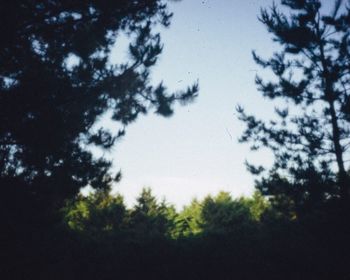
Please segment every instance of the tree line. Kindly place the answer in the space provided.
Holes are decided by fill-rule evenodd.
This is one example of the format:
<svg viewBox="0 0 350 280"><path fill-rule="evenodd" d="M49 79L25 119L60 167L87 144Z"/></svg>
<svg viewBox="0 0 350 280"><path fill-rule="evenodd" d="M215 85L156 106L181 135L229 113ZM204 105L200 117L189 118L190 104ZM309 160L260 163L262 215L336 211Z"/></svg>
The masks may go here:
<svg viewBox="0 0 350 280"><path fill-rule="evenodd" d="M149 188L144 188L138 197L135 206L127 208L121 195L113 195L104 191L99 191L86 196L81 195L74 199L67 202L65 207L61 210L65 228L70 231L89 239L97 239L101 236L124 236L132 240L155 239L162 238L175 240L189 237L195 237L208 234L228 234L233 231L257 227L264 219L282 218L283 213L273 212L271 205L258 191L251 197L242 197L234 200L228 192L221 192L214 196L208 196L202 200L193 199L189 205L183 207L182 211L177 211L174 205L167 203L165 199L158 201Z"/></svg>
<svg viewBox="0 0 350 280"><path fill-rule="evenodd" d="M51 227L43 226L35 222L23 223L17 219L16 213L10 213L10 218L21 231L11 236L12 242L3 248L12 254L7 254L3 264L7 265L3 273L17 279L78 279L137 279L141 277L160 279L252 279L259 277L273 279L347 279L350 258L350 249L347 240L349 233L349 216L329 207L301 216L293 209L293 203L286 207L286 202L280 207L276 207L276 201L270 201L257 191L250 197L233 198L228 192L221 192L214 196L210 195L200 200L194 199L180 210L163 200L157 199L152 193L151 189L143 189L133 207L125 207L123 196L100 190L86 196L80 195L67 201Z"/></svg>

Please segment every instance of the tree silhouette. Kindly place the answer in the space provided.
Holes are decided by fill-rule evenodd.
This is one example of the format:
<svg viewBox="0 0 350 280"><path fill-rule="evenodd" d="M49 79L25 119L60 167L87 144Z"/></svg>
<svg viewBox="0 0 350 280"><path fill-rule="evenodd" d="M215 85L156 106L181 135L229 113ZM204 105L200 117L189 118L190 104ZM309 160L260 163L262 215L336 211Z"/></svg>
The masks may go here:
<svg viewBox="0 0 350 280"><path fill-rule="evenodd" d="M297 207L303 207L309 203L322 203L331 197L336 198L341 197L346 204L350 198L350 186L346 163L349 158L350 126L348 111L350 94L348 88L350 73L349 25L347 20L350 15L350 10L343 7L341 1L335 1L334 10L328 15L321 14L321 0L285 0L281 3L289 9L290 14L283 14L275 4L268 10L263 8L259 19L273 35L273 40L281 45L280 51L276 51L270 59L264 60L253 51L254 60L257 64L272 71L276 79L267 82L257 75L256 83L263 96L273 100L281 99L287 102L285 108L275 108L278 120L266 122L246 113L242 108L238 106L239 118L247 125L240 142L253 142L252 149L268 148L274 153L275 161L269 175L257 184L264 194L275 195L287 195ZM248 164L249 170L256 175L266 170L263 167Z"/></svg>
<svg viewBox="0 0 350 280"><path fill-rule="evenodd" d="M162 49L160 35L152 30L158 25L168 27L172 14L168 12L166 3L162 0L82 1L16 1L1 2L0 13L2 39L0 43L0 182L2 189L20 186L37 198L42 197L50 206L61 203L63 199L75 195L81 187L89 185L95 188L108 188L113 181L118 180L120 176L110 173L111 162L103 157L95 158L87 147L94 146L107 150L113 146L117 138L124 134L124 128L117 132L112 132L103 128L94 132L92 127L104 113L111 112L113 120L120 123L123 128L140 115L152 110L161 115L168 116L172 114L172 105L175 101L188 102L196 96L197 88L196 84L184 91L169 93L161 82L157 87L150 84L150 68L155 64ZM129 62L116 64L109 58L112 48L119 45L120 34L127 34L129 42Z"/></svg>

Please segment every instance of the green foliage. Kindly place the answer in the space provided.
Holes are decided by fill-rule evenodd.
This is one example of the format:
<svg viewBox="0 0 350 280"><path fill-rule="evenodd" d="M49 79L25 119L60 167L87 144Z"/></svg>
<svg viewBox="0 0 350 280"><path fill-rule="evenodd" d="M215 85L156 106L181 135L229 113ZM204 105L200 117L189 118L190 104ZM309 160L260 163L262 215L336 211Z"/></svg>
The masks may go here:
<svg viewBox="0 0 350 280"><path fill-rule="evenodd" d="M107 191L97 191L87 197L80 196L76 199L67 202L67 205L61 210L64 217L64 221L69 229L93 238L97 238L100 234L109 233L117 233L121 231L125 223L126 209L123 201L123 197L119 195L115 196L110 195Z"/></svg>
<svg viewBox="0 0 350 280"><path fill-rule="evenodd" d="M164 200L162 203L158 203L157 199L153 196L150 188L146 188L148 189L143 189L140 195L137 199L137 204L130 211L128 217L128 227L131 232L135 237L136 239L161 238L169 236L171 231L173 220L174 211L173 207L168 207Z"/></svg>
<svg viewBox="0 0 350 280"><path fill-rule="evenodd" d="M250 210L251 215L254 221L261 221L262 217L270 208L270 206L268 202L263 195L259 191L255 191L252 197L253 198L243 198L241 199L245 200Z"/></svg>
<svg viewBox="0 0 350 280"><path fill-rule="evenodd" d="M204 199L203 204L202 216L203 222L203 230L208 233L221 233L229 232L236 229L236 227L243 225L250 221L250 212L248 208L245 204L238 201L233 201L229 193L221 192L216 197L212 198L210 196Z"/></svg>
<svg viewBox="0 0 350 280"><path fill-rule="evenodd" d="M202 226L202 219L201 215L202 209L202 205L197 199L193 199L189 205L184 207L182 211L178 214L175 220L176 227L173 235L175 238L184 237L189 237L197 235L202 232L201 224Z"/></svg>
<svg viewBox="0 0 350 280"><path fill-rule="evenodd" d="M215 197L208 196L202 201L194 199L178 213L174 206L170 205L164 200L159 203L149 187L141 191L136 204L130 209L126 208L120 195L114 196L105 191L94 192L86 197L79 195L76 199L68 201L62 212L66 226L71 230L80 234L92 237L102 234L117 235L123 233L127 235L129 239L142 243L148 240L163 238L170 239L178 239L199 236L205 234L218 234L224 235L251 227L260 223L264 215L271 210L268 202L259 192L255 192L251 198L245 198L233 199L228 192L221 192Z"/></svg>

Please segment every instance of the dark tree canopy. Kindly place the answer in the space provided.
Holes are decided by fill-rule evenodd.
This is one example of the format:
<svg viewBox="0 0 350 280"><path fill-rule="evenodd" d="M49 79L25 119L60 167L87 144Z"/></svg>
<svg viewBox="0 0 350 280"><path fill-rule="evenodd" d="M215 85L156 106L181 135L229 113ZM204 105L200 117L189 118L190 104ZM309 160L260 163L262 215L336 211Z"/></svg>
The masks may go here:
<svg viewBox="0 0 350 280"><path fill-rule="evenodd" d="M334 9L328 14L321 14L321 0L286 0L281 2L288 10L288 14L283 14L276 5L261 11L260 20L267 28L281 48L273 54L272 58L265 60L253 52L253 57L257 64L272 71L275 77L274 81L265 81L260 77L256 77L256 83L263 96L273 100L281 99L287 102L285 108L276 108L277 120L266 122L246 113L239 106L240 119L246 123L247 127L240 140L244 142L251 142L253 151L262 147L269 148L274 154L275 162L268 175L258 182L258 186L265 194L274 195L276 199L281 194L286 194L297 206L304 207L308 202L321 203L330 198L342 198L345 202L350 200L350 183L347 163L350 158L350 122L349 118L350 98L349 86L350 78L350 9L341 1L334 1ZM263 172L264 168L248 164L249 170L256 174Z"/></svg>
<svg viewBox="0 0 350 280"><path fill-rule="evenodd" d="M31 193L60 200L76 194L80 188L89 185L95 188L106 188L119 177L110 173L111 162L102 158L96 158L84 147L94 145L107 150L112 147L118 137L124 135L124 130L113 132L103 129L94 132L90 129L104 112L111 111L113 120L125 126L136 119L141 114L147 113L150 109L163 116L172 115L172 105L175 101L188 102L196 96L197 85L176 93L169 93L162 84L154 87L150 82L150 71L162 50L160 35L151 31L158 25L169 26L172 14L168 12L166 2L162 0L74 1L63 0L53 1L13 0L0 3L0 31L2 35L0 47L0 183L2 187L19 185L26 186ZM127 34L130 41L129 50L129 62L122 64L113 64L108 57L112 48L118 45L121 33Z"/></svg>

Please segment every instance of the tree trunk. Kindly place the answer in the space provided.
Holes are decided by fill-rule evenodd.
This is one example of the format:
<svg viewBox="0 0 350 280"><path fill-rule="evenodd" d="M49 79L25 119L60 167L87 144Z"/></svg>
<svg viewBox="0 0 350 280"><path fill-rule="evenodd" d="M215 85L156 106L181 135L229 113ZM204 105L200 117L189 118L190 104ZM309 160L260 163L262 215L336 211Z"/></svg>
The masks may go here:
<svg viewBox="0 0 350 280"><path fill-rule="evenodd" d="M336 112L334 106L334 101L330 101L329 103L330 107L331 121L332 127L332 135L334 147L335 154L339 172L339 182L341 198L346 201L350 200L350 195L348 183L348 176L345 169L343 155L343 151L340 142L340 132L337 119Z"/></svg>
<svg viewBox="0 0 350 280"><path fill-rule="evenodd" d="M332 133L332 139L338 168L339 176L338 183L339 181L340 193L341 199L345 202L350 201L350 193L348 181L348 176L345 170L343 155L343 150L340 141L340 131L338 123L338 119L335 108L334 104L333 81L330 81L330 75L327 61L325 56L324 49L324 43L322 40L322 36L320 32L319 23L315 23L316 27L317 33L319 37L320 61L322 65L323 70L323 74L324 90L325 98L329 104L330 113L331 117Z"/></svg>

